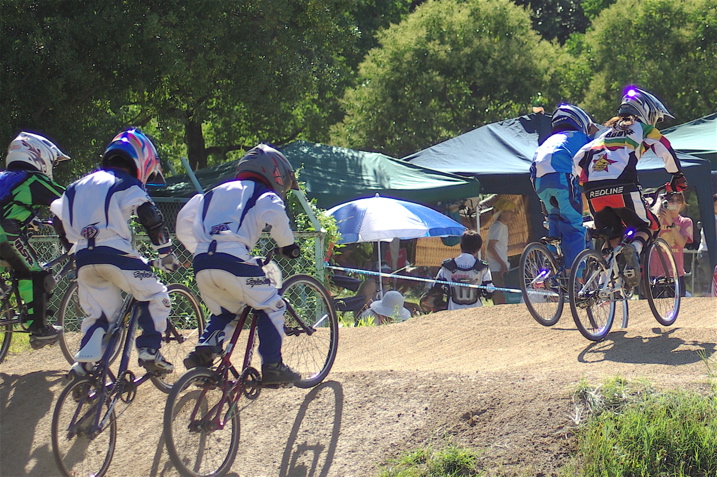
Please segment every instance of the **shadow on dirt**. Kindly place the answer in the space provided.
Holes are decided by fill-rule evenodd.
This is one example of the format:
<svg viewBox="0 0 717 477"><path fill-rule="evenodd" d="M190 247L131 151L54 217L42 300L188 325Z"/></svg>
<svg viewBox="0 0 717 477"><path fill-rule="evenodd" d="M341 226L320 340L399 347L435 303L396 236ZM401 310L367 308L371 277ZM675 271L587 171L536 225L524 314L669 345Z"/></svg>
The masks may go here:
<svg viewBox="0 0 717 477"><path fill-rule="evenodd" d="M286 444L280 467L279 476L288 477L329 476L334 458L339 435L341 428L344 400L343 388L338 382L328 381L311 390L306 396L298 412Z"/></svg>
<svg viewBox="0 0 717 477"><path fill-rule="evenodd" d="M0 372L0 475L14 476L31 475L56 475L57 470L49 443L49 435L45 437L47 444L39 447L34 446L35 432L39 422L53 412L54 395L50 388L59 383L64 377L64 372L56 371L40 371L22 375L10 375Z"/></svg>
<svg viewBox="0 0 717 477"><path fill-rule="evenodd" d="M626 337L627 331L617 331L610 333L606 340L589 344L578 356L578 361L582 363L593 363L605 361L640 364L659 364L677 366L695 363L703 360L697 350L703 350L706 357L713 355L716 347L715 343L692 340L688 341L672 336L679 328L675 328L665 331L660 328L653 328L652 331L656 336L641 337L643 336Z"/></svg>

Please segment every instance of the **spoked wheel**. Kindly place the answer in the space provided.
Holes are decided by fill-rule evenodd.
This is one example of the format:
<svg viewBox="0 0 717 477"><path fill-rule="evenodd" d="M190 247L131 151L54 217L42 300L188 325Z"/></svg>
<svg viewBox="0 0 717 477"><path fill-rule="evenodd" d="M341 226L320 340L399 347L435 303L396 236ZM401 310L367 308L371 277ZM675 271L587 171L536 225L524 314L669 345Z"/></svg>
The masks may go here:
<svg viewBox="0 0 717 477"><path fill-rule="evenodd" d="M532 317L543 326L552 326L556 324L561 316L565 300L565 292L560 288L559 271L556 261L548 248L541 243L535 242L529 244L524 250L520 259L520 285L524 301Z"/></svg>
<svg viewBox="0 0 717 477"><path fill-rule="evenodd" d="M172 284L167 287L171 302L171 310L168 318L167 329L162 338L161 353L168 361L174 364L174 369L172 373L151 377L152 381L158 389L166 393L170 391L172 386L181 376L183 369L182 362L185 356L196 347L204 329L204 315L199 301L195 294L188 288L180 284Z"/></svg>
<svg viewBox="0 0 717 477"><path fill-rule="evenodd" d="M616 309L616 303L610 294L605 293L606 289L605 285L610 278L610 271L605 260L600 253L593 250L584 250L576 258L572 268L569 283L569 291L570 307L576 326L584 337L592 341L601 341L608 335L614 320Z"/></svg>
<svg viewBox="0 0 717 477"><path fill-rule="evenodd" d="M112 411L108 421L99 432L95 426L98 420L102 420L108 409L107 404L101 402L92 381L88 378L76 379L65 387L59 396L54 412L51 426L53 453L57 466L65 476L102 476L106 474L112 459L116 442L116 421L114 411Z"/></svg>
<svg viewBox="0 0 717 477"><path fill-rule="evenodd" d="M2 363L7 355L11 343L12 333L12 324L0 325L0 363Z"/></svg>
<svg viewBox="0 0 717 477"><path fill-rule="evenodd" d="M325 287L315 277L299 274L290 277L285 281L281 293L287 304L287 311L285 315L285 337L282 348L283 362L302 375L302 380L294 384L298 387L305 388L316 386L328 375L335 359L338 345L338 321L333 301Z"/></svg>
<svg viewBox="0 0 717 477"><path fill-rule="evenodd" d="M657 239L648 249L645 255L645 262L643 268L643 286L651 311L658 322L664 326L671 326L675 321L679 313L681 298L681 293L679 277L677 267L669 246L663 239Z"/></svg>
<svg viewBox="0 0 717 477"><path fill-rule="evenodd" d="M63 332L60 336L59 342L64 356L70 365L74 363L74 356L79 349L82 337L81 328L82 322L86 316L80 305L78 293L78 284L74 280L68 287L61 301L58 312L58 318L56 324L63 328ZM114 362L121 352L121 347L117 346L111 357L110 362ZM123 342L127 327L123 327L123 334L119 342Z"/></svg>
<svg viewBox="0 0 717 477"><path fill-rule="evenodd" d="M238 449L240 434L240 423L238 410L224 396L221 384L217 382L217 374L206 368L194 368L183 375L173 386L166 403L164 415L164 434L169 455L174 465L183 476L215 476L224 475L232 466Z"/></svg>

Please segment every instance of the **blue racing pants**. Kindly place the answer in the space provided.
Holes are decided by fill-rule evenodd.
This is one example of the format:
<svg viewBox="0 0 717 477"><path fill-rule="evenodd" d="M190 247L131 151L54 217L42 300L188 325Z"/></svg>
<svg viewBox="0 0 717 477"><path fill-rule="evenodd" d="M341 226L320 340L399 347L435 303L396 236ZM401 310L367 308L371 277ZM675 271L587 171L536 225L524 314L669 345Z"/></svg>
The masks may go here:
<svg viewBox="0 0 717 477"><path fill-rule="evenodd" d="M582 198L577 180L571 174L563 173L551 173L540 177L536 177L534 183L537 194L545 206L547 214L549 236L560 238L566 268L570 268L575 258L586 247L586 231L583 225L582 213L583 209Z"/></svg>

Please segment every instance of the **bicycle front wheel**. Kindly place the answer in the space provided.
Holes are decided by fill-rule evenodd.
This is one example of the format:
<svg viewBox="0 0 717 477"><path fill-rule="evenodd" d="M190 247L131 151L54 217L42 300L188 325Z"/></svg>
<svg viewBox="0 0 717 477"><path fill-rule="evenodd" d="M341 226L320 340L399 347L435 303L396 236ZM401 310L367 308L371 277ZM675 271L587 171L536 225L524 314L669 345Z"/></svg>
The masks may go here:
<svg viewBox="0 0 717 477"><path fill-rule="evenodd" d="M183 375L175 384L170 392L165 406L163 426L167 449L171 460L177 470L184 476L222 476L231 468L237 453L240 436L240 422L238 410L223 390L216 373L206 368L194 368Z"/></svg>
<svg viewBox="0 0 717 477"><path fill-rule="evenodd" d="M611 274L606 262L600 253L593 250L584 250L576 258L573 264L569 281L569 292L570 306L574 321L578 329L585 338L592 341L602 341L609 333L614 320L616 309L616 304L608 289Z"/></svg>
<svg viewBox="0 0 717 477"><path fill-rule="evenodd" d="M330 371L336 356L338 344L338 321L332 298L323 284L311 275L297 274L284 281L281 293L287 305L285 316L285 337L282 348L283 361L295 371L301 373L302 379L294 385L301 388L313 387L323 381Z"/></svg>
<svg viewBox="0 0 717 477"><path fill-rule="evenodd" d="M671 326L675 321L679 313L682 292L677 267L669 245L662 239L657 238L651 245L645 253L643 271L643 287L650 308L657 321L664 326Z"/></svg>
<svg viewBox="0 0 717 477"><path fill-rule="evenodd" d="M163 335L161 351L163 356L170 362L174 364L174 369L172 373L155 376L151 378L156 387L167 394L181 375L180 366L185 356L195 348L203 332L205 325L203 312L199 301L195 294L186 286L179 284L172 284L167 286L171 302L171 310L167 320L167 329Z"/></svg>
<svg viewBox="0 0 717 477"><path fill-rule="evenodd" d="M82 378L73 381L64 388L59 397L54 411L51 428L53 453L57 465L64 476L102 476L107 473L114 453L116 441L116 422L114 410L110 411L109 420L102 429L97 429L96 425L105 415L109 408L106 403L102 403L93 383L89 378Z"/></svg>
<svg viewBox="0 0 717 477"><path fill-rule="evenodd" d="M544 326L553 326L559 321L564 305L565 295L560 286L559 272L558 267L553 255L547 247L541 243L535 242L527 245L520 257L520 286L524 301L532 317L540 324Z"/></svg>

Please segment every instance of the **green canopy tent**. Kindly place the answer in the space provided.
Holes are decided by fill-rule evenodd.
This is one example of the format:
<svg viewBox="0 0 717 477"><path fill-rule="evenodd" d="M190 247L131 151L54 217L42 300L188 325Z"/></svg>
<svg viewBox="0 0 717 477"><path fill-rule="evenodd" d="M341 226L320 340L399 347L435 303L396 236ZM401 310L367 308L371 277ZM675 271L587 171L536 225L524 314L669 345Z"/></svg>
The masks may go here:
<svg viewBox="0 0 717 477"><path fill-rule="evenodd" d="M299 173L299 181L306 183L306 195L310 198L316 198L318 207L327 209L337 204L360 198L380 195L429 205L477 196L480 188L478 180L434 170L389 157L380 153L366 152L302 141L296 141L279 148ZM162 187L148 187L151 196L155 198L189 198L198 192L187 173L167 178L167 185ZM202 189L206 191L218 184L234 178L237 160L195 171L195 175Z"/></svg>
<svg viewBox="0 0 717 477"><path fill-rule="evenodd" d="M713 114L676 126L664 129L663 134L667 136L675 150L705 159L710 161L712 170L717 170L717 113Z"/></svg>

